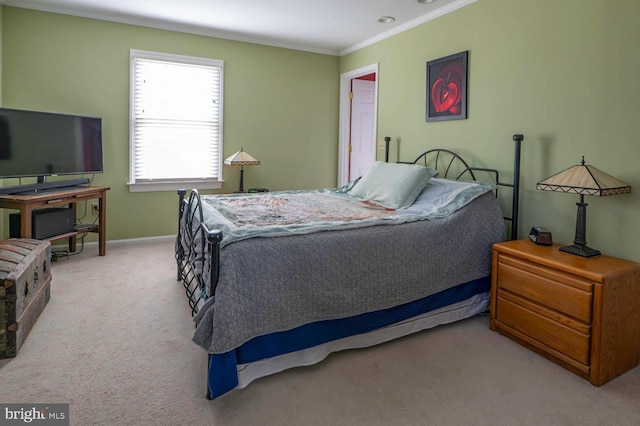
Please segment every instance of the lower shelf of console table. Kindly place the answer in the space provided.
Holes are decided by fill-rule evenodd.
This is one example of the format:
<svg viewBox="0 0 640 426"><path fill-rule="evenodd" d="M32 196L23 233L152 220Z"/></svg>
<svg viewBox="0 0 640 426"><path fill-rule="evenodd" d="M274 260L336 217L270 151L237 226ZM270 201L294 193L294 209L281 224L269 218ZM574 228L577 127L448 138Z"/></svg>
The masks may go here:
<svg viewBox="0 0 640 426"><path fill-rule="evenodd" d="M32 238L32 215L35 210L65 205L73 210L73 217L75 217L77 203L90 200L97 200L98 205L97 223L78 227L72 231L53 236L45 239L51 242L64 239L69 240L69 250L75 253L77 236L89 232L98 234L98 254L103 257L106 253L106 192L110 187L92 186L74 186L29 193L4 195L0 195L0 208L7 209L19 210L22 218L20 224L20 238Z"/></svg>

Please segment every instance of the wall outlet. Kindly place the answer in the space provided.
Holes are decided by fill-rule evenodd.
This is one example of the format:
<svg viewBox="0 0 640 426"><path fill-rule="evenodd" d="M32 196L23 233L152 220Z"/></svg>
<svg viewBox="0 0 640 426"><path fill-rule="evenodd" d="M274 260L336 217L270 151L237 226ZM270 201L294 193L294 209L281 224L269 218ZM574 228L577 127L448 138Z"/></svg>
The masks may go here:
<svg viewBox="0 0 640 426"><path fill-rule="evenodd" d="M92 206L92 214L96 216L99 214L99 204L97 203L93 203Z"/></svg>

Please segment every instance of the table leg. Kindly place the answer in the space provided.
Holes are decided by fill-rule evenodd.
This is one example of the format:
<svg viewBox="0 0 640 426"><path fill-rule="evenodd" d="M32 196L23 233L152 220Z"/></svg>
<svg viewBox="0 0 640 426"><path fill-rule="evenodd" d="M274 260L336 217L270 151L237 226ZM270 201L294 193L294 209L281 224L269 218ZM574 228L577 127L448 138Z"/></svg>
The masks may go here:
<svg viewBox="0 0 640 426"><path fill-rule="evenodd" d="M99 200L98 230L99 248L99 256L105 256L106 252L106 195L105 191L102 191Z"/></svg>
<svg viewBox="0 0 640 426"><path fill-rule="evenodd" d="M68 241L69 253L74 253L76 252L77 244L76 246L77 241L77 237L75 235L69 238L68 237ZM72 209L73 212L71 217L76 218L76 203L70 203L68 207Z"/></svg>
<svg viewBox="0 0 640 426"><path fill-rule="evenodd" d="M20 207L21 220L20 233L21 238L32 238L32 208L27 204L25 204Z"/></svg>

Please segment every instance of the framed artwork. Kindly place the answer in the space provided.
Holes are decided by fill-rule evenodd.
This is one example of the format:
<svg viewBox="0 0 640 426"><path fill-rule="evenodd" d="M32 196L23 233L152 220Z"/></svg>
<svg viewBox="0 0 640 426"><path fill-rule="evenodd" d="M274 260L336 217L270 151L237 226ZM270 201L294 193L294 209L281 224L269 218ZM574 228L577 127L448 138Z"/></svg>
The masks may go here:
<svg viewBox="0 0 640 426"><path fill-rule="evenodd" d="M427 73L426 108L426 121L437 121L467 119L467 82L468 60L468 50L458 53L426 62Z"/></svg>

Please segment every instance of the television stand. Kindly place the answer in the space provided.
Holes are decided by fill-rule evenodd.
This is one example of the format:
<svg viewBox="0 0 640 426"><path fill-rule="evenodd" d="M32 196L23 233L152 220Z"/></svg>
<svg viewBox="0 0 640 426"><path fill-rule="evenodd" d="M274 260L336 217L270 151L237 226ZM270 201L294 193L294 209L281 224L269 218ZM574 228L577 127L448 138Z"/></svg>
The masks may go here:
<svg viewBox="0 0 640 426"><path fill-rule="evenodd" d="M98 234L98 254L103 257L106 252L106 192L110 187L90 186L75 186L73 187L65 187L27 194L8 194L0 195L0 209L10 209L19 210L21 218L20 227L20 238L32 238L32 211L39 209L62 205L66 205L73 210L73 217L76 218L76 204L91 199L98 199L98 211L97 222L89 226L83 226L75 227L73 231L44 239L52 242L68 238L69 252L75 252L77 235L92 232Z"/></svg>
<svg viewBox="0 0 640 426"><path fill-rule="evenodd" d="M37 193L38 192L44 190L77 186L86 185L90 182L88 178L79 178L75 179L47 182L38 180L38 183L21 185L6 187L0 187L0 195L9 194Z"/></svg>

